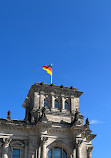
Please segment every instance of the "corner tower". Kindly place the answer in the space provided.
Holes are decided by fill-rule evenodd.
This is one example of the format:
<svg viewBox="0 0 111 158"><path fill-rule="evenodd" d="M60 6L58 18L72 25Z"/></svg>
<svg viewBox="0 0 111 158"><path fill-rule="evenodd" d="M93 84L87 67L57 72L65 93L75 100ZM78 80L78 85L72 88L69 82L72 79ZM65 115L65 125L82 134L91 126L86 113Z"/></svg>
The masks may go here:
<svg viewBox="0 0 111 158"><path fill-rule="evenodd" d="M25 122L29 124L36 125L40 125L41 129L41 130L39 129L41 139L45 133L45 135L48 138L47 143L47 147L45 147L47 158L48 154L53 156L48 156L50 157L54 157L54 148L60 143L64 144L65 147L67 152L68 157L72 156L75 158L91 158L91 156L92 146L91 141L96 135L91 134L91 132L89 128L89 122L87 118L86 122L84 126L83 123L84 118L80 112L80 106L79 99L83 92L78 91L77 88L70 87L58 86L52 84L50 85L42 83L35 83L31 88L23 104L23 106L25 109ZM42 129L43 127L44 129L44 133L42 133ZM56 139L51 138L49 137L56 137ZM53 147L53 144L55 144L55 147ZM44 151L42 151L43 155ZM42 157L45 158L45 156ZM51 146L52 143L52 148Z"/></svg>
<svg viewBox="0 0 111 158"><path fill-rule="evenodd" d="M25 115L23 121L17 120L12 120L10 110L8 113L7 119L0 119L0 157L3 158L16 158L14 157L21 158L91 158L91 152L93 148L92 145L91 140L95 138L96 135L90 133L92 132L89 127L89 122L87 117L85 125L83 122L84 118L80 112L80 108L79 99L83 92L78 91L77 88L70 87L58 86L52 84L50 85L42 83L35 83L31 88L22 106L25 108Z"/></svg>

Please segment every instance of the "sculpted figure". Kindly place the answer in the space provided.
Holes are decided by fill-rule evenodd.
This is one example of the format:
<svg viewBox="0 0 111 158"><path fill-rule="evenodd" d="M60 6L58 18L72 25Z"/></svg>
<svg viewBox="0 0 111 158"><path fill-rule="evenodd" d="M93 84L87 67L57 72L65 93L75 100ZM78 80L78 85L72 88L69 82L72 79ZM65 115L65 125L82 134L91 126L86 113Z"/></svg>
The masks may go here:
<svg viewBox="0 0 111 158"><path fill-rule="evenodd" d="M46 115L45 114L46 108L44 107L42 107L42 116L45 117Z"/></svg>
<svg viewBox="0 0 111 158"><path fill-rule="evenodd" d="M85 125L88 127L89 127L89 121L87 117Z"/></svg>
<svg viewBox="0 0 111 158"><path fill-rule="evenodd" d="M10 109L7 113L7 119L10 119L11 117L11 113Z"/></svg>
<svg viewBox="0 0 111 158"><path fill-rule="evenodd" d="M76 110L75 115L74 122L78 121L79 115L79 113L77 109Z"/></svg>

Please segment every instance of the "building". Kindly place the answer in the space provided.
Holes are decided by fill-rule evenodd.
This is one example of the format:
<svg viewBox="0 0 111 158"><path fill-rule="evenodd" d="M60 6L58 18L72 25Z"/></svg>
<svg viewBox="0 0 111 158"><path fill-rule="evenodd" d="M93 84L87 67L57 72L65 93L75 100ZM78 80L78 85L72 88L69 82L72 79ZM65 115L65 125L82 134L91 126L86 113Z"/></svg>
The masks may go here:
<svg viewBox="0 0 111 158"><path fill-rule="evenodd" d="M87 118L84 126L83 123L84 118L80 112L79 98L83 93L77 90L77 89L72 87L56 86L52 84L50 85L42 83L35 83L31 88L22 106L25 108L25 117L23 121L17 120L12 120L10 115L10 111L9 111L6 119L0 119L0 158L91 158L91 152L93 148L91 142L91 140L95 138L96 135L92 134L89 126L89 122Z"/></svg>

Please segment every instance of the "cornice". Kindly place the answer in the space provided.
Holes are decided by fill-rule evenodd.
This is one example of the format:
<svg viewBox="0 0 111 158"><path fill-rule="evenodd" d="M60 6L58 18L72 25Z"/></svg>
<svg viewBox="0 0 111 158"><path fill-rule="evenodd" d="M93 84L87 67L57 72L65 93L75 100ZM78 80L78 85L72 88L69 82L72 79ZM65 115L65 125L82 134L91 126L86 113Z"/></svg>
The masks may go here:
<svg viewBox="0 0 111 158"><path fill-rule="evenodd" d="M32 85L24 102L22 106L25 107L27 103L28 102L30 101L30 97L34 95L34 92L37 92L41 94L41 93L43 94L54 95L59 96L64 95L68 97L75 96L75 97L79 97L81 96L83 92L78 91L77 88L73 88L72 86L70 87L58 86L54 85L50 85L42 83L43 84L39 83L34 83L36 84Z"/></svg>

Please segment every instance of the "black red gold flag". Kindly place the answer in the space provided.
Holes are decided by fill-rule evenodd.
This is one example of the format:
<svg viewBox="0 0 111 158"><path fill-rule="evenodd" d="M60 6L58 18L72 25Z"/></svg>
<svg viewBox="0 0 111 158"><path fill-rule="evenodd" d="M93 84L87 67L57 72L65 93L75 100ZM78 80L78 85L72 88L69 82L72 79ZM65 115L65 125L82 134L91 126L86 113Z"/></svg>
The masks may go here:
<svg viewBox="0 0 111 158"><path fill-rule="evenodd" d="M47 71L47 73L49 73L52 77L52 66L50 65L43 65L43 69Z"/></svg>

